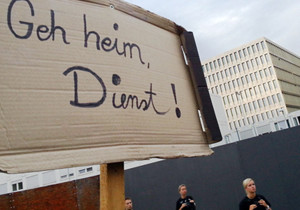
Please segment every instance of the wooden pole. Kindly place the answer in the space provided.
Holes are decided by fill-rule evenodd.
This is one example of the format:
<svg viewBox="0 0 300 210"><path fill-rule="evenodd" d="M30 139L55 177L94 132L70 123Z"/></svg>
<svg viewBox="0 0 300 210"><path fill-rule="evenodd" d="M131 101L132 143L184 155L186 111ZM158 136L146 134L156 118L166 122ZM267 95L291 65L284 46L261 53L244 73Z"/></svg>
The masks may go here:
<svg viewBox="0 0 300 210"><path fill-rule="evenodd" d="M104 164L100 166L100 210L124 210L125 191L124 182L124 162L120 162L118 163Z"/></svg>

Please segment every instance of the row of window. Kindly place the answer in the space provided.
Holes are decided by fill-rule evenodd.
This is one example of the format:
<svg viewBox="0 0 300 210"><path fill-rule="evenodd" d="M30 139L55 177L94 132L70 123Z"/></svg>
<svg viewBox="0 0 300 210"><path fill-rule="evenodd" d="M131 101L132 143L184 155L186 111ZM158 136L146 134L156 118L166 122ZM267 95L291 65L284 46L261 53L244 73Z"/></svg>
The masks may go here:
<svg viewBox="0 0 300 210"><path fill-rule="evenodd" d="M56 182L55 173L55 171L48 171L42 174L44 175L42 176L43 180L43 184L45 185ZM38 175L34 175L26 178L27 182L28 188L38 187L39 186ZM68 169L61 169L60 172L60 179L63 180L64 180L69 177L70 178L74 177L74 173L67 173L69 172ZM14 182L12 185L12 190L13 192L21 190L25 187L23 187L23 182L21 180ZM81 175L93 171L93 167L88 167L86 168L85 168L78 170L79 175Z"/></svg>
<svg viewBox="0 0 300 210"><path fill-rule="evenodd" d="M278 108L280 109L276 109L269 111L268 111L264 113L253 115L243 119L230 122L229 125L230 129L233 130L237 127L240 127L255 124L253 123L261 122L267 119L271 119L275 117L280 116L284 113L282 113L283 108Z"/></svg>
<svg viewBox="0 0 300 210"><path fill-rule="evenodd" d="M278 88L278 84L276 80L272 80L267 82L239 91L237 91L231 95L232 100L227 99L229 104L231 100L232 102L237 101L237 99L235 100L233 99L237 98L237 95L240 95L241 99L248 98L246 97L252 96L250 97L255 96L259 94L268 93L266 92L274 90ZM248 84L244 82L246 81L249 83L248 78L249 80L249 77L245 79L241 78L238 78L234 80L218 85L211 88L211 93L216 94L223 95L226 93L227 89L228 91L233 90L237 88L241 88L243 85ZM224 105L226 105L227 104L224 98L225 96L223 97Z"/></svg>
<svg viewBox="0 0 300 210"><path fill-rule="evenodd" d="M265 49L265 45L264 41L260 41L262 42L254 44L251 46L246 47L248 48L244 48L228 55L222 57L207 64L205 64L205 70L207 71L212 70L217 68L221 68L225 66L225 65L229 65L235 61L237 61L249 55L254 54L257 52L263 51ZM204 66L203 67L204 69Z"/></svg>
<svg viewBox="0 0 300 210"><path fill-rule="evenodd" d="M241 116L245 113L250 113L256 110L257 109L261 109L265 107L268 107L281 102L282 100L281 94L279 93L271 96L267 96L267 97L252 101L252 102L245 103L241 105L228 109L226 109L227 118L230 119L236 117Z"/></svg>
<svg viewBox="0 0 300 210"><path fill-rule="evenodd" d="M228 81L229 76L232 76L237 75L236 68L229 68L216 73L214 73L212 74L207 76L207 82L210 84L219 82L226 78ZM251 82L247 79L248 75L250 76L252 81L259 80L264 78L268 78L270 76L274 75L274 71L271 65L270 67L266 68L260 70L249 74L248 72L243 72L247 75L241 76L241 77L243 80L245 76L247 80L247 82Z"/></svg>

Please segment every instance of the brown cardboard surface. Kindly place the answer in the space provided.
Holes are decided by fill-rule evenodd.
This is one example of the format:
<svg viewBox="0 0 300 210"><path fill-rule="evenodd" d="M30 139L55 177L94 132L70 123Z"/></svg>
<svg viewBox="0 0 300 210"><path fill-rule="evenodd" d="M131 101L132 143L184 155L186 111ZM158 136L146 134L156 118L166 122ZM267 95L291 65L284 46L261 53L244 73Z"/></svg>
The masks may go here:
<svg viewBox="0 0 300 210"><path fill-rule="evenodd" d="M154 157L169 158L208 155L212 152L207 145L207 137L202 131L197 112L197 105L191 81L182 53L179 35L120 11L116 7L73 0L19 1L3 0L0 4L0 74L0 169L12 173L61 168L74 166L144 159Z"/></svg>

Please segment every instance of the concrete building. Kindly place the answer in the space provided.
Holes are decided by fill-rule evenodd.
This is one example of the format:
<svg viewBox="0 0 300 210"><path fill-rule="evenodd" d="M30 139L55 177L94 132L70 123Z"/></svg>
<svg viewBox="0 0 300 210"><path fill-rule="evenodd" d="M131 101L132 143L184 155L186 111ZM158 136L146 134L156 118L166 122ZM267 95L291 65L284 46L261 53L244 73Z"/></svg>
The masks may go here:
<svg viewBox="0 0 300 210"><path fill-rule="evenodd" d="M237 130L242 127L247 126L280 116L285 116L289 113L300 109L300 57L287 50L273 42L265 38L261 38L203 62L203 69L207 82L210 93L221 95L229 125L231 130Z"/></svg>

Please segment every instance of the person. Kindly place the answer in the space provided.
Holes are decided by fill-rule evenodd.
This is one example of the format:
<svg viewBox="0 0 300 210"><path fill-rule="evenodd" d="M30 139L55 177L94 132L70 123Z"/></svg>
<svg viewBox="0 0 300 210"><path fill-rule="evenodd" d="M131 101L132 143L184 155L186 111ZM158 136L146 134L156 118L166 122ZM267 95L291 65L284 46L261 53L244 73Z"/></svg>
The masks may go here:
<svg viewBox="0 0 300 210"><path fill-rule="evenodd" d="M179 184L178 191L180 195L180 198L177 200L176 205L176 210L196 210L196 204L192 196L188 196L187 193L187 189L186 185L182 184L180 186Z"/></svg>
<svg viewBox="0 0 300 210"><path fill-rule="evenodd" d="M246 197L243 198L239 205L239 210L271 210L271 205L263 195L256 194L256 186L254 180L250 178L248 178L243 181L243 186L245 190L246 194Z"/></svg>
<svg viewBox="0 0 300 210"><path fill-rule="evenodd" d="M133 210L133 203L131 198L127 197L125 199L125 210Z"/></svg>

